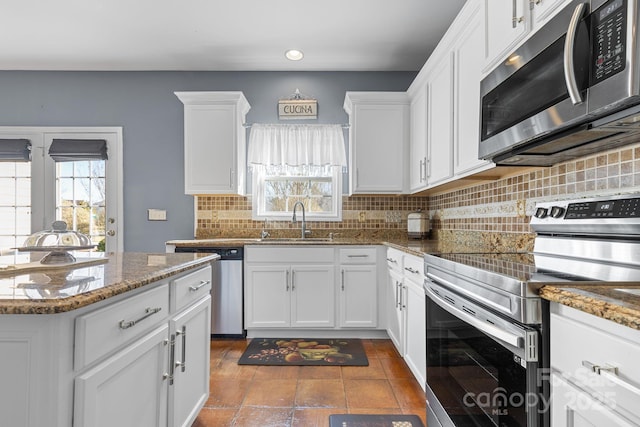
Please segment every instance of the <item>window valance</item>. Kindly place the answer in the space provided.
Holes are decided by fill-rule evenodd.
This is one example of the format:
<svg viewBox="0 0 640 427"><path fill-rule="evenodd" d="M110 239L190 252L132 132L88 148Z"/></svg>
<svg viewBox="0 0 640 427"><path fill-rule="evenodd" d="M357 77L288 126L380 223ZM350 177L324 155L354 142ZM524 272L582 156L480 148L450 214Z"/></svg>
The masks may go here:
<svg viewBox="0 0 640 427"><path fill-rule="evenodd" d="M31 161L31 142L27 139L0 139L0 161L11 162L27 162Z"/></svg>
<svg viewBox="0 0 640 427"><path fill-rule="evenodd" d="M270 168L312 167L346 166L346 157L342 125L268 124L254 124L251 129L248 152L248 161L250 165L255 166L261 165Z"/></svg>
<svg viewBox="0 0 640 427"><path fill-rule="evenodd" d="M78 161L97 160L107 160L107 145L106 140L100 139L53 139L48 154L56 162Z"/></svg>

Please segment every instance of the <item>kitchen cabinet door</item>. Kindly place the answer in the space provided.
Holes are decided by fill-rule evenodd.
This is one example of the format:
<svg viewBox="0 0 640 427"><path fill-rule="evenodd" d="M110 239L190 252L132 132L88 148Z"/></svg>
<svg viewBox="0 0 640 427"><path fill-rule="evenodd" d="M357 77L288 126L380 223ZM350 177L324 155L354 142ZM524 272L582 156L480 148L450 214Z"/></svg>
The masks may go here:
<svg viewBox="0 0 640 427"><path fill-rule="evenodd" d="M426 189L427 185L427 93L428 87L425 85L416 90L415 94L411 101L410 108L410 127L411 125L409 166L410 172L410 191L413 193Z"/></svg>
<svg viewBox="0 0 640 427"><path fill-rule="evenodd" d="M341 265L340 278L340 327L358 327L369 328L377 326L377 265Z"/></svg>
<svg viewBox="0 0 640 427"><path fill-rule="evenodd" d="M454 174L459 175L464 175L481 167L490 165L490 161L478 159L478 151L480 135L480 81L484 50L482 38L484 28L478 5L476 13L470 13L456 41L454 48L454 142Z"/></svg>
<svg viewBox="0 0 640 427"><path fill-rule="evenodd" d="M291 327L333 327L335 323L335 270L333 265L316 265L312 266L291 266Z"/></svg>
<svg viewBox="0 0 640 427"><path fill-rule="evenodd" d="M394 344L400 355L404 355L404 329L403 314L401 309L402 285L403 278L402 274L392 270L388 270L387 301L388 312L387 321L387 332L391 340Z"/></svg>
<svg viewBox="0 0 640 427"><path fill-rule="evenodd" d="M406 192L408 179L407 154L409 139L409 102L406 92L347 92L344 109L349 115L350 128L349 133L349 194L401 194Z"/></svg>
<svg viewBox="0 0 640 427"><path fill-rule="evenodd" d="M75 381L74 416L74 425L79 426L106 427L167 427L167 395L168 389L167 366L167 342L169 327L166 323L78 377Z"/></svg>
<svg viewBox="0 0 640 427"><path fill-rule="evenodd" d="M246 130L242 127L250 107L242 92L176 92L176 96L184 103L184 148L185 194L237 194L244 195L246 191L245 177L246 173Z"/></svg>
<svg viewBox="0 0 640 427"><path fill-rule="evenodd" d="M537 0L533 2L531 14L532 12L532 21L534 29L537 29L561 10L564 5L571 2L571 0Z"/></svg>
<svg viewBox="0 0 640 427"><path fill-rule="evenodd" d="M291 305L290 278L289 265L245 265L245 323L247 328L262 327L288 327L291 323L290 309Z"/></svg>
<svg viewBox="0 0 640 427"><path fill-rule="evenodd" d="M406 317L406 323L405 361L424 391L426 383L426 318L425 295L422 284L404 278L404 296L406 300L406 305L404 308L404 313Z"/></svg>
<svg viewBox="0 0 640 427"><path fill-rule="evenodd" d="M453 176L453 89L452 56L448 51L435 65L428 81L428 95L429 100L428 107L429 148L428 150L427 179L429 186L433 186L448 179Z"/></svg>
<svg viewBox="0 0 640 427"><path fill-rule="evenodd" d="M177 427L186 427L191 426L209 396L210 358L210 340L211 296L206 296L174 317L170 322L171 338L175 341L173 367L173 378L172 385L169 389L169 414L170 426Z"/></svg>
<svg viewBox="0 0 640 427"><path fill-rule="evenodd" d="M529 4L529 0L484 0L485 14L485 44L487 48L484 71L489 71L492 67L503 59L515 46L519 42L528 34L530 27Z"/></svg>

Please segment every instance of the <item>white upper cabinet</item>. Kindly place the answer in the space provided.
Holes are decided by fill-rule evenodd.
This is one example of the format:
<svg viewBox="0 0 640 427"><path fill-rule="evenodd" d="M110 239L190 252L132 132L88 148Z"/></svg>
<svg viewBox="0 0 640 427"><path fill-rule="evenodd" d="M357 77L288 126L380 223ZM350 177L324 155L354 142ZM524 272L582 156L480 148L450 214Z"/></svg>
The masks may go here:
<svg viewBox="0 0 640 427"><path fill-rule="evenodd" d="M426 85L419 85L414 91L409 93L411 99L410 110L410 127L411 125L409 156L410 192L413 193L426 189L427 184L427 109L428 89Z"/></svg>
<svg viewBox="0 0 640 427"><path fill-rule="evenodd" d="M407 156L409 141L409 98L405 92L346 92L344 108L349 116L350 131L349 136L349 194L398 194L405 193L408 186Z"/></svg>
<svg viewBox="0 0 640 427"><path fill-rule="evenodd" d="M485 39L486 47L485 70L491 68L514 48L527 34L530 28L529 0L484 0L485 14Z"/></svg>
<svg viewBox="0 0 640 427"><path fill-rule="evenodd" d="M484 48L482 41L484 28L480 13L481 5L476 1L475 9L465 13L462 20L461 31L458 36L453 50L454 54L454 112L453 116L454 126L454 174L459 175L474 171L482 167L491 167L493 163L478 158L478 150L480 134L480 82Z"/></svg>
<svg viewBox="0 0 640 427"><path fill-rule="evenodd" d="M486 30L485 34L486 56L483 71L487 72L504 59L520 44L529 37L557 13L571 0L484 0L485 14L484 12Z"/></svg>
<svg viewBox="0 0 640 427"><path fill-rule="evenodd" d="M244 195L246 191L245 177L246 173L246 131L243 125L250 106L242 92L176 92L175 94L184 103L184 146L185 194L237 194Z"/></svg>
<svg viewBox="0 0 640 427"><path fill-rule="evenodd" d="M453 56L448 51L434 63L428 79L428 130L427 182L429 186L440 183L452 177L453 173L453 120L454 116L453 103Z"/></svg>

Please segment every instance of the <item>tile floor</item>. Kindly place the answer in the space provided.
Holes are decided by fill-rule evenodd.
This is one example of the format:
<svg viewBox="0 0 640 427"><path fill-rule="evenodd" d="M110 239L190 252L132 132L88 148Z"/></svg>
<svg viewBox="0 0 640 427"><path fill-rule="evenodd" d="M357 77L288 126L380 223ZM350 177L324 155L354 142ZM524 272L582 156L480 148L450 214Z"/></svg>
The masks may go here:
<svg viewBox="0 0 640 427"><path fill-rule="evenodd" d="M237 361L244 350L248 341L220 339L211 341L211 354L210 397L192 427L328 427L329 415L336 413L370 413L374 414L391 413L414 414L420 416L426 426L426 411L425 394L394 347L390 340L363 340L369 363L368 367L328 366L260 366L238 365Z"/></svg>

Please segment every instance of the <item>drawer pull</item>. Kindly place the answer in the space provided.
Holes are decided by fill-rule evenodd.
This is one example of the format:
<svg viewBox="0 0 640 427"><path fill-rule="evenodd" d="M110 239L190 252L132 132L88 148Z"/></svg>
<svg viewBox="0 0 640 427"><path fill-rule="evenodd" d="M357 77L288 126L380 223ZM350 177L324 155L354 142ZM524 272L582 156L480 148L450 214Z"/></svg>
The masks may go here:
<svg viewBox="0 0 640 427"><path fill-rule="evenodd" d="M211 282L208 280L201 280L199 285L193 285L189 287L190 292L195 292L199 290L201 288L209 284Z"/></svg>
<svg viewBox="0 0 640 427"><path fill-rule="evenodd" d="M348 258L366 258L370 256L366 254L356 254L354 255L347 255Z"/></svg>
<svg viewBox="0 0 640 427"><path fill-rule="evenodd" d="M389 262L397 264L397 260L396 260L392 258L386 258Z"/></svg>
<svg viewBox="0 0 640 427"><path fill-rule="evenodd" d="M410 267L405 267L404 269L412 273L417 274L419 273L419 271L414 269Z"/></svg>
<svg viewBox="0 0 640 427"><path fill-rule="evenodd" d="M602 365L597 365L583 359L582 365L590 370L595 373L604 377L610 381L640 396L640 388L635 385L621 379L618 375L618 368L614 366L608 365L600 366Z"/></svg>
<svg viewBox="0 0 640 427"><path fill-rule="evenodd" d="M145 314L141 317L135 320L130 321L120 320L119 325L120 329L127 329L134 326L135 325L141 321L161 311L161 307L156 307L158 308L146 308L145 310Z"/></svg>

